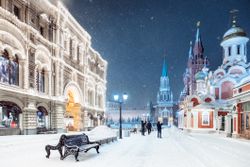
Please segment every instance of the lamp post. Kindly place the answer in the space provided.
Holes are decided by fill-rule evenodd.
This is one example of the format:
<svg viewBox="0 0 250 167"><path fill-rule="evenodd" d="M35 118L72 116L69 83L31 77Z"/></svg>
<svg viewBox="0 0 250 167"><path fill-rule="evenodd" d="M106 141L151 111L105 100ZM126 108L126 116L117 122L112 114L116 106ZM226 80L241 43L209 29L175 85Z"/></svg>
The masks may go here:
<svg viewBox="0 0 250 167"><path fill-rule="evenodd" d="M122 139L122 103L127 100L128 96L126 93L123 93L122 98L119 97L119 95L114 95L114 101L118 103L119 105L119 125L120 123L119 130L119 138Z"/></svg>

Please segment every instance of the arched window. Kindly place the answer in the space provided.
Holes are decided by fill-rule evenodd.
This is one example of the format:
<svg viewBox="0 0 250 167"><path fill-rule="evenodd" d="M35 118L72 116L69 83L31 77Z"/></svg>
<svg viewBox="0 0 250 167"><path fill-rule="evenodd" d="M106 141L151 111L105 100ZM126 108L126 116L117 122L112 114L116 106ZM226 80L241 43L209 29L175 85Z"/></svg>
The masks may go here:
<svg viewBox="0 0 250 167"><path fill-rule="evenodd" d="M9 128L18 128L19 126L19 114L22 112L20 108L14 103L7 101L0 101L0 127Z"/></svg>
<svg viewBox="0 0 250 167"><path fill-rule="evenodd" d="M231 56L231 47L228 47L228 55Z"/></svg>
<svg viewBox="0 0 250 167"><path fill-rule="evenodd" d="M14 57L10 57L9 52L8 54L7 50L4 50L3 54L1 55L0 56L0 82L16 85L19 85L19 64L18 57L15 55Z"/></svg>
<svg viewBox="0 0 250 167"><path fill-rule="evenodd" d="M102 104L102 96L100 94L98 97L98 105L101 109L103 107Z"/></svg>
<svg viewBox="0 0 250 167"><path fill-rule="evenodd" d="M36 78L37 90L40 92L45 92L45 70L43 69L40 73L38 68L36 71Z"/></svg>
<svg viewBox="0 0 250 167"><path fill-rule="evenodd" d="M89 104L90 106L94 106L94 102L93 91L89 90L88 93L88 98Z"/></svg>
<svg viewBox="0 0 250 167"><path fill-rule="evenodd" d="M41 92L45 92L45 72L44 68L41 72L41 74L40 81L41 79L40 84L40 90Z"/></svg>
<svg viewBox="0 0 250 167"><path fill-rule="evenodd" d="M10 61L10 83L15 85L19 85L19 61L17 55L15 55L14 59Z"/></svg>
<svg viewBox="0 0 250 167"><path fill-rule="evenodd" d="M240 52L240 45L237 45L237 53L239 56Z"/></svg>
<svg viewBox="0 0 250 167"><path fill-rule="evenodd" d="M40 128L45 128L46 126L46 117L48 114L47 110L43 107L39 106L38 108L37 115L37 127Z"/></svg>

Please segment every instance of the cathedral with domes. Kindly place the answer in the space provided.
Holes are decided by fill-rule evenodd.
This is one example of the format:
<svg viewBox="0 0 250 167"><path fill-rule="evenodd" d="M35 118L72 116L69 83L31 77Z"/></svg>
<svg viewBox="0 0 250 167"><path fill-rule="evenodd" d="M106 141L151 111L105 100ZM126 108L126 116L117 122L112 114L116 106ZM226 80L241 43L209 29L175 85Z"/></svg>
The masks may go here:
<svg viewBox="0 0 250 167"><path fill-rule="evenodd" d="M235 19L233 19L231 28L226 31L220 44L223 49L223 55L222 53L223 60L221 65L213 71L208 69L208 62L207 58L203 56L196 67L198 71L192 71L192 67L193 63L192 60L197 58L197 53L203 53L203 49L202 45L197 45L197 35L194 49L189 51L188 67L185 72L183 78L185 86L180 96L180 102L179 104L180 110L178 114L178 127L190 131L216 132L228 136L250 138L249 118L250 114L250 65L247 60L247 43L249 40L246 33L238 24ZM197 34L199 33L199 27L197 27Z"/></svg>

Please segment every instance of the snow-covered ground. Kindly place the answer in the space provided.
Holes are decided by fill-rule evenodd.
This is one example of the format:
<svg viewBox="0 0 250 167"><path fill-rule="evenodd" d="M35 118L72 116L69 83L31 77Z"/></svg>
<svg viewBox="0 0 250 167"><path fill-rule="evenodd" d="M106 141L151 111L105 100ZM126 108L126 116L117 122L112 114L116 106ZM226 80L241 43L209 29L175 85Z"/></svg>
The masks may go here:
<svg viewBox="0 0 250 167"><path fill-rule="evenodd" d="M81 153L79 156L79 162L75 162L74 157L70 156L62 161L59 158L59 154L56 150L52 152L50 159L46 159L44 146L47 144L56 144L60 135L59 134L51 135L13 136L4 136L0 137L0 167L4 166L17 167L15 166L30 167L34 166L37 167L91 167L250 167L250 141L239 139L225 138L219 135L187 133L173 128L163 130L163 138L159 140L156 136L156 132L152 132L150 135L142 136L139 134L133 134L129 137L124 138L113 143L102 145L100 148L100 154L97 154L94 148L87 153ZM93 130L90 138L94 139L95 135ZM95 131L100 133L100 129Z"/></svg>

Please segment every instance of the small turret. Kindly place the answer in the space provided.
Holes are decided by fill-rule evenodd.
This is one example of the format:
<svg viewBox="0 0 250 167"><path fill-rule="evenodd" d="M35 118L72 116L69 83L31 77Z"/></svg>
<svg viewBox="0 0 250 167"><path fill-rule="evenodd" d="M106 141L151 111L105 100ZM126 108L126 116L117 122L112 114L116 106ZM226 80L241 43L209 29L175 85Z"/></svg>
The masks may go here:
<svg viewBox="0 0 250 167"><path fill-rule="evenodd" d="M246 33L241 27L237 25L236 17L234 16L233 15L232 25L230 29L226 31L227 32L223 35L223 39L220 45L223 47L223 68L226 69L232 65L232 64L236 64L245 63L247 62L247 46L246 46L249 39L246 34Z"/></svg>

